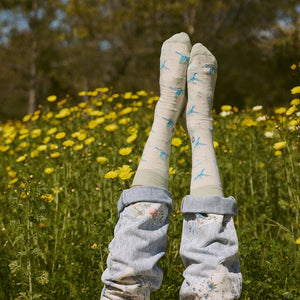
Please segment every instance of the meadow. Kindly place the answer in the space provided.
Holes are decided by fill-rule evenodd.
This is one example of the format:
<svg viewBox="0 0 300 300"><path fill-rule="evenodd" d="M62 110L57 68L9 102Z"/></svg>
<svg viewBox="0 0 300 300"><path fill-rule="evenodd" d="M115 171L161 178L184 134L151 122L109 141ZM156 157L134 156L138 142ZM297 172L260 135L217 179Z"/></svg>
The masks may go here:
<svg viewBox="0 0 300 300"><path fill-rule="evenodd" d="M145 91L116 93L110 88L104 87L59 99L54 95L48 97L45 105L39 107L34 114L25 116L20 120L9 121L0 125L0 258L0 299L99 299L102 286L101 275L106 266L109 243L112 239L114 227L118 219L116 204L123 189L129 188L151 126L154 109L158 96ZM261 105L245 109L227 105L220 107L215 102L214 119L214 142L225 194L234 196L238 202L239 214L234 218L240 243L240 258L243 277L243 291L241 299L300 299L300 203L299 199L300 167L299 139L300 135L300 85L291 88L291 95L287 95L291 105L276 108L267 113ZM175 201L168 234L168 252L159 263L165 273L161 289L152 295L150 299L178 299L178 293L183 280L182 273L184 268L179 255L182 220L180 209L181 200L189 191L191 164L190 140L182 127L178 125L172 143L169 189ZM299 71L300 66L292 65L292 71Z"/></svg>

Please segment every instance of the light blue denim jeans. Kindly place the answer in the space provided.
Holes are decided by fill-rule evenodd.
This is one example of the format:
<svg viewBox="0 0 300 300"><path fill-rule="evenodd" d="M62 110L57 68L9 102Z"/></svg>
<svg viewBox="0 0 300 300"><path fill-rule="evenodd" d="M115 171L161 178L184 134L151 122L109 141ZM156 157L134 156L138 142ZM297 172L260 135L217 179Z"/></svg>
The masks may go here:
<svg viewBox="0 0 300 300"><path fill-rule="evenodd" d="M173 208L171 193L164 188L153 186L137 186L123 191L118 203L119 220L115 228L114 237L109 246L109 253L107 261L107 268L102 275L104 286L101 295L101 300L115 300L119 299L136 300L149 300L151 292L158 289L161 285L163 273L156 263L164 255L167 249L166 237L170 219L170 213ZM238 251L238 241L232 218L237 212L236 201L231 197L227 198L210 196L206 197L198 197L186 196L183 200L181 210L184 217L180 253L185 266L184 279L180 292L180 299L188 300L201 299L235 299L240 297L242 280L239 268Z"/></svg>

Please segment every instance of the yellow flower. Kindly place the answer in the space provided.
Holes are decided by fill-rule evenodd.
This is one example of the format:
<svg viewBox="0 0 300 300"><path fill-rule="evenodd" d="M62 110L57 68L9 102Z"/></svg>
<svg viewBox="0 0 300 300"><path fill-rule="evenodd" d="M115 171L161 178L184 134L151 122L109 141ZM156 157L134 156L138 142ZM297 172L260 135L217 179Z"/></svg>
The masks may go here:
<svg viewBox="0 0 300 300"><path fill-rule="evenodd" d="M104 131L105 130L109 132L112 132L118 129L118 126L114 123L112 124L107 125L104 127Z"/></svg>
<svg viewBox="0 0 300 300"><path fill-rule="evenodd" d="M176 162L179 164L183 164L185 161L185 159L183 158L180 159Z"/></svg>
<svg viewBox="0 0 300 300"><path fill-rule="evenodd" d="M292 106L286 111L286 115L289 116L293 114L293 113L297 111L296 105L295 107L294 105Z"/></svg>
<svg viewBox="0 0 300 300"><path fill-rule="evenodd" d="M52 168L49 167L47 169L46 167L44 171L46 174L50 174L54 172L54 168L50 167Z"/></svg>
<svg viewBox="0 0 300 300"><path fill-rule="evenodd" d="M300 104L300 99L298 98L294 98L296 99L291 100L290 105L295 105L296 106Z"/></svg>
<svg viewBox="0 0 300 300"><path fill-rule="evenodd" d="M49 147L50 150L54 150L58 148L58 145L54 144L50 144Z"/></svg>
<svg viewBox="0 0 300 300"><path fill-rule="evenodd" d="M182 140L180 138L176 137L174 137L171 142L172 145L177 147L181 145L182 144Z"/></svg>
<svg viewBox="0 0 300 300"><path fill-rule="evenodd" d="M130 99L132 95L132 92L126 92L123 97L125 99Z"/></svg>
<svg viewBox="0 0 300 300"><path fill-rule="evenodd" d="M257 122L248 117L247 117L241 122L241 126L246 127L257 126Z"/></svg>
<svg viewBox="0 0 300 300"><path fill-rule="evenodd" d="M279 150L278 150L274 152L274 155L277 156L281 156L282 154L283 153Z"/></svg>
<svg viewBox="0 0 300 300"><path fill-rule="evenodd" d="M261 162L260 161L259 166L260 168L264 168L265 167L265 163Z"/></svg>
<svg viewBox="0 0 300 300"><path fill-rule="evenodd" d="M293 70L295 70L297 66L295 65L297 64L293 64L289 67Z"/></svg>
<svg viewBox="0 0 300 300"><path fill-rule="evenodd" d="M40 136L42 132L42 130L40 129L35 129L31 131L31 136L32 138L36 138Z"/></svg>
<svg viewBox="0 0 300 300"><path fill-rule="evenodd" d="M43 117L47 120L48 120L52 118L53 116L53 112L49 112Z"/></svg>
<svg viewBox="0 0 300 300"><path fill-rule="evenodd" d="M64 108L60 110L58 114L55 115L55 118L60 119L64 118L70 115L71 113L70 109L68 108Z"/></svg>
<svg viewBox="0 0 300 300"><path fill-rule="evenodd" d="M10 147L8 145L4 146L5 145L0 145L0 151L3 152L7 152L8 151Z"/></svg>
<svg viewBox="0 0 300 300"><path fill-rule="evenodd" d="M48 136L44 138L43 143L46 144L50 141L51 138Z"/></svg>
<svg viewBox="0 0 300 300"><path fill-rule="evenodd" d="M63 142L63 146L68 147L72 147L73 146L75 142L72 140L67 140Z"/></svg>
<svg viewBox="0 0 300 300"><path fill-rule="evenodd" d="M65 132L60 132L56 134L55 137L57 139L63 139L65 136L66 135Z"/></svg>
<svg viewBox="0 0 300 300"><path fill-rule="evenodd" d="M298 245L300 245L300 237L296 239L295 243Z"/></svg>
<svg viewBox="0 0 300 300"><path fill-rule="evenodd" d="M107 160L107 158L103 156L99 156L101 157L97 157L96 160L98 162L102 164L106 162Z"/></svg>
<svg viewBox="0 0 300 300"><path fill-rule="evenodd" d="M54 152L50 154L50 157L53 158L57 158L61 156L62 155L58 152Z"/></svg>
<svg viewBox="0 0 300 300"><path fill-rule="evenodd" d="M38 120L39 119L39 115L34 115L31 120L34 121Z"/></svg>
<svg viewBox="0 0 300 300"><path fill-rule="evenodd" d="M129 143L131 143L135 141L137 137L137 134L135 133L133 134L127 138L126 142Z"/></svg>
<svg viewBox="0 0 300 300"><path fill-rule="evenodd" d="M232 110L232 106L230 105L223 105L222 107L221 105L221 110L227 112L227 111L231 111Z"/></svg>
<svg viewBox="0 0 300 300"><path fill-rule="evenodd" d="M275 108L275 112L276 114L280 114L281 115L286 113L287 109L285 107L281 107L276 109Z"/></svg>
<svg viewBox="0 0 300 300"><path fill-rule="evenodd" d="M41 196L41 199L45 201L47 203L51 203L54 199L53 195L51 194L45 194Z"/></svg>
<svg viewBox="0 0 300 300"><path fill-rule="evenodd" d="M146 91L142 90L140 91L139 92L138 90L137 95L142 96L147 96L148 94Z"/></svg>
<svg viewBox="0 0 300 300"><path fill-rule="evenodd" d="M31 118L31 114L28 114L24 116L22 120L24 122L28 122Z"/></svg>
<svg viewBox="0 0 300 300"><path fill-rule="evenodd" d="M219 143L217 141L213 141L213 145L215 149L219 146Z"/></svg>
<svg viewBox="0 0 300 300"><path fill-rule="evenodd" d="M58 108L59 107L60 107L64 105L67 101L67 99L64 99L60 101L57 103Z"/></svg>
<svg viewBox="0 0 300 300"><path fill-rule="evenodd" d="M77 105L79 106L77 107L84 108L88 105L87 104L86 102L82 102Z"/></svg>
<svg viewBox="0 0 300 300"><path fill-rule="evenodd" d="M103 124L105 121L105 117L101 117L96 119L95 120L96 124L99 125Z"/></svg>
<svg viewBox="0 0 300 300"><path fill-rule="evenodd" d="M282 150L286 145L286 141L281 141L283 142L278 142L273 145L273 148L276 150Z"/></svg>
<svg viewBox="0 0 300 300"><path fill-rule="evenodd" d="M300 86L297 86L291 89L291 94L296 94L300 93Z"/></svg>
<svg viewBox="0 0 300 300"><path fill-rule="evenodd" d="M118 121L118 124L124 125L128 124L131 120L131 118L130 117L126 117L121 119Z"/></svg>
<svg viewBox="0 0 300 300"><path fill-rule="evenodd" d="M95 138L93 137L89 137L91 138L86 139L84 142L85 145L89 145L95 141Z"/></svg>
<svg viewBox="0 0 300 300"><path fill-rule="evenodd" d="M119 115L122 116L130 113L130 111L131 113L133 109L131 108L133 107L129 107L125 108L121 111L120 111Z"/></svg>
<svg viewBox="0 0 300 300"><path fill-rule="evenodd" d="M18 157L16 161L17 162L21 162L25 161L26 157L25 155Z"/></svg>
<svg viewBox="0 0 300 300"><path fill-rule="evenodd" d="M12 178L16 177L17 173L16 171L8 171L8 175L11 179Z"/></svg>
<svg viewBox="0 0 300 300"><path fill-rule="evenodd" d="M172 175L176 173L176 170L172 167L170 167L169 170L169 175Z"/></svg>
<svg viewBox="0 0 300 300"><path fill-rule="evenodd" d="M180 153L182 152L189 151L187 150L191 147L188 145L184 146L183 145L180 149Z"/></svg>
<svg viewBox="0 0 300 300"><path fill-rule="evenodd" d="M8 184L13 184L17 182L18 180L18 178L13 178L15 179L10 180Z"/></svg>
<svg viewBox="0 0 300 300"><path fill-rule="evenodd" d="M102 101L99 101L95 102L95 105L98 106L98 107L103 105L103 102Z"/></svg>
<svg viewBox="0 0 300 300"><path fill-rule="evenodd" d="M80 91L82 92L78 92L78 96L83 96L87 95L87 92L85 91Z"/></svg>
<svg viewBox="0 0 300 300"><path fill-rule="evenodd" d="M39 151L38 150L34 150L30 152L30 154L31 158L34 158L39 156Z"/></svg>
<svg viewBox="0 0 300 300"><path fill-rule="evenodd" d="M83 148L83 144L79 144L77 145L76 145L72 148L77 151L78 151L82 149Z"/></svg>
<svg viewBox="0 0 300 300"><path fill-rule="evenodd" d="M47 145L41 145L37 147L37 150L41 152L46 150L47 149Z"/></svg>
<svg viewBox="0 0 300 300"><path fill-rule="evenodd" d="M81 141L85 140L87 136L87 134L83 132L80 132L78 136L77 137L78 140Z"/></svg>
<svg viewBox="0 0 300 300"><path fill-rule="evenodd" d="M116 178L118 175L118 171L111 171L107 172L104 176L105 178L112 179Z"/></svg>
<svg viewBox="0 0 300 300"><path fill-rule="evenodd" d="M97 123L95 120L91 120L88 124L88 127L91 129L95 129L93 128L97 127L98 124Z"/></svg>
<svg viewBox="0 0 300 300"><path fill-rule="evenodd" d="M134 147L125 147L120 149L119 149L118 153L121 155L126 156L130 154L132 152L133 148Z"/></svg>
<svg viewBox="0 0 300 300"><path fill-rule="evenodd" d="M90 247L93 249L97 249L98 247L99 246L95 243Z"/></svg>
<svg viewBox="0 0 300 300"><path fill-rule="evenodd" d="M123 165L122 167L119 167L118 174L119 178L121 178L123 180L130 179L133 174L131 167L127 165Z"/></svg>
<svg viewBox="0 0 300 300"><path fill-rule="evenodd" d="M117 117L117 115L115 111L112 111L108 113L105 117L107 119L116 119Z"/></svg>
<svg viewBox="0 0 300 300"><path fill-rule="evenodd" d="M57 128L55 127L50 129L46 132L47 135L51 135L56 133L57 132Z"/></svg>
<svg viewBox="0 0 300 300"><path fill-rule="evenodd" d="M57 96L55 95L50 95L52 96L48 96L47 99L48 102L55 102L57 100Z"/></svg>
<svg viewBox="0 0 300 300"><path fill-rule="evenodd" d="M116 93L112 95L112 99L113 97L114 99L119 97L119 95L120 94Z"/></svg>

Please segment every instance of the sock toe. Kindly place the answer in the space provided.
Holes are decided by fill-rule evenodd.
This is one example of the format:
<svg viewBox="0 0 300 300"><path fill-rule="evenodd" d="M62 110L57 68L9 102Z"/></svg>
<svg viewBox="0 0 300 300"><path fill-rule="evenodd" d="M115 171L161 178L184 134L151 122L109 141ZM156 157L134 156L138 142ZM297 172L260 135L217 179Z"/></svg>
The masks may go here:
<svg viewBox="0 0 300 300"><path fill-rule="evenodd" d="M194 44L191 50L191 57L194 56L199 55L203 55L210 56L214 57L214 56L204 45L200 43L196 43L195 46Z"/></svg>
<svg viewBox="0 0 300 300"><path fill-rule="evenodd" d="M188 51L190 51L192 47L191 42L189 37L185 32L181 32L181 33L174 34L174 35L164 42L162 47L169 43L182 43L187 45L188 49Z"/></svg>

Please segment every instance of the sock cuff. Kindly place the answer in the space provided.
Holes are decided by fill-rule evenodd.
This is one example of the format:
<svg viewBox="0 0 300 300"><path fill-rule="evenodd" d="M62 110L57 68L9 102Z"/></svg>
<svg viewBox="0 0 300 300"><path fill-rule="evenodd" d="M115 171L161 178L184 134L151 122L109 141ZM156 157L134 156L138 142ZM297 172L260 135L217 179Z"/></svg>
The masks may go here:
<svg viewBox="0 0 300 300"><path fill-rule="evenodd" d="M140 169L138 168L135 175L132 185L133 186L138 185L147 186L147 185L159 187L167 189L169 180L168 175L163 176L153 170L149 169Z"/></svg>

